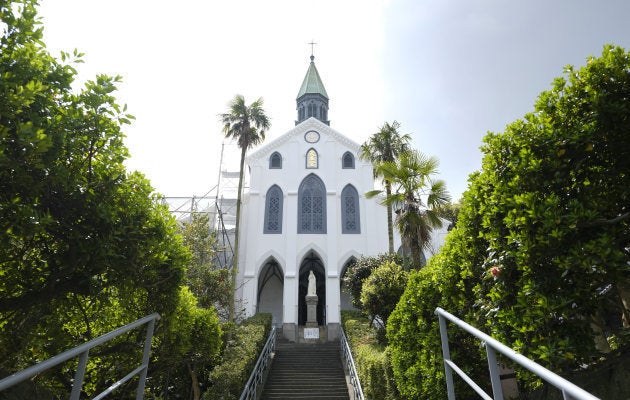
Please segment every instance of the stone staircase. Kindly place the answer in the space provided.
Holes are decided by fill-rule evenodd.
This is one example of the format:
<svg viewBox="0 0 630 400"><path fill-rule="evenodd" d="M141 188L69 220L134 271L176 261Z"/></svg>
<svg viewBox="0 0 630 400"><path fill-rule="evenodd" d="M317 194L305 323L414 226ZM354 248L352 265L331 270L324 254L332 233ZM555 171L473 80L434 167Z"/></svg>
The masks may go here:
<svg viewBox="0 0 630 400"><path fill-rule="evenodd" d="M349 399L349 391L340 357L339 342L294 343L282 338L277 338L276 351L261 397L262 400L275 399L299 399L303 400L316 399Z"/></svg>

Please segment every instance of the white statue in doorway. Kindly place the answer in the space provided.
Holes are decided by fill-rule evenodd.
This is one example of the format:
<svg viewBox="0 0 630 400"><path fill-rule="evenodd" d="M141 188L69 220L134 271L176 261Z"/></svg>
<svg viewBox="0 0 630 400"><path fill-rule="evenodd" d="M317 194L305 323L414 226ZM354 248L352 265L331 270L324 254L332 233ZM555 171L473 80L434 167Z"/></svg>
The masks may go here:
<svg viewBox="0 0 630 400"><path fill-rule="evenodd" d="M308 281L308 288L307 295L311 296L312 295L316 295L316 279L314 275L312 269L309 274Z"/></svg>

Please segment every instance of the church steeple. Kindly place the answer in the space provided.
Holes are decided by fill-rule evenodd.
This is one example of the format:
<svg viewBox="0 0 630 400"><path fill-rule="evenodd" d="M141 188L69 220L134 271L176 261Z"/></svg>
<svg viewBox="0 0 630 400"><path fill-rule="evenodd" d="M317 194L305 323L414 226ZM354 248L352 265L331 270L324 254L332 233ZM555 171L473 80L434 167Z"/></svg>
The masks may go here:
<svg viewBox="0 0 630 400"><path fill-rule="evenodd" d="M298 93L296 101L297 103L298 117L296 125L309 118L314 117L326 124L329 125L328 114L328 103L329 99L314 62L314 55L310 56L311 61L305 77Z"/></svg>

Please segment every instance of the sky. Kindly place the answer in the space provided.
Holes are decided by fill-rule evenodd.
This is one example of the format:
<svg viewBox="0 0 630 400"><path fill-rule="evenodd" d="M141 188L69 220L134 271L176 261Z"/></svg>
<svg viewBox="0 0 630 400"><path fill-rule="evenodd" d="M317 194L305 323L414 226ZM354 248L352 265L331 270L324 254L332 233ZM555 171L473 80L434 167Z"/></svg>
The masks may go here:
<svg viewBox="0 0 630 400"><path fill-rule="evenodd" d="M287 0L181 0L174 2L158 0L41 0L40 13L44 26L44 41L53 57L76 48L85 54L83 64L78 64L78 84L102 74L123 76L116 97L137 119L124 129L131 156L126 163L128 169L143 172L158 192L166 196L202 196L213 188L218 180L223 147L223 169L237 172L239 155L236 145L224 139L217 114L227 112L227 103L237 94L243 94L248 104L261 96L271 123L266 142L278 137L294 127L297 115L295 99L310 62L312 41L315 63L330 98L329 113L332 128L361 144L385 122L399 121L402 132L412 135L414 148L441 161L438 178L444 179L454 201L467 189L468 175L481 168L483 137L489 132L502 132L508 124L531 112L538 94L550 88L553 79L562 75L565 65L584 66L589 55L599 56L605 44L612 43L630 49L630 0L323 0L315 1Z"/></svg>

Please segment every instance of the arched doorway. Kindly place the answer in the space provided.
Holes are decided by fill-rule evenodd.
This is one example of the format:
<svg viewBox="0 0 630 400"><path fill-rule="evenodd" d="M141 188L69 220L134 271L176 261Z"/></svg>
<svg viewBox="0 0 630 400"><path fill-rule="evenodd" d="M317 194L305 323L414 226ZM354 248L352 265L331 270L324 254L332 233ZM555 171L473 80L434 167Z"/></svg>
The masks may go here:
<svg viewBox="0 0 630 400"><path fill-rule="evenodd" d="M284 274L279 264L274 258L270 258L261 269L258 280L257 308L257 312L272 313L272 324L279 327L283 322L283 304Z"/></svg>
<svg viewBox="0 0 630 400"><path fill-rule="evenodd" d="M352 305L351 295L345 290L343 280L349 267L357 261L355 257L350 257L347 262L343 265L342 270L340 277L340 310L358 310Z"/></svg>
<svg viewBox="0 0 630 400"><path fill-rule="evenodd" d="M316 293L318 297L317 314L317 321L318 325L325 325L326 295L326 276L324 267L320 257L313 251L309 251L300 265L299 274L298 307L298 325L306 325L307 311L305 297L306 297L308 288L308 279L309 273L312 269L316 279Z"/></svg>

